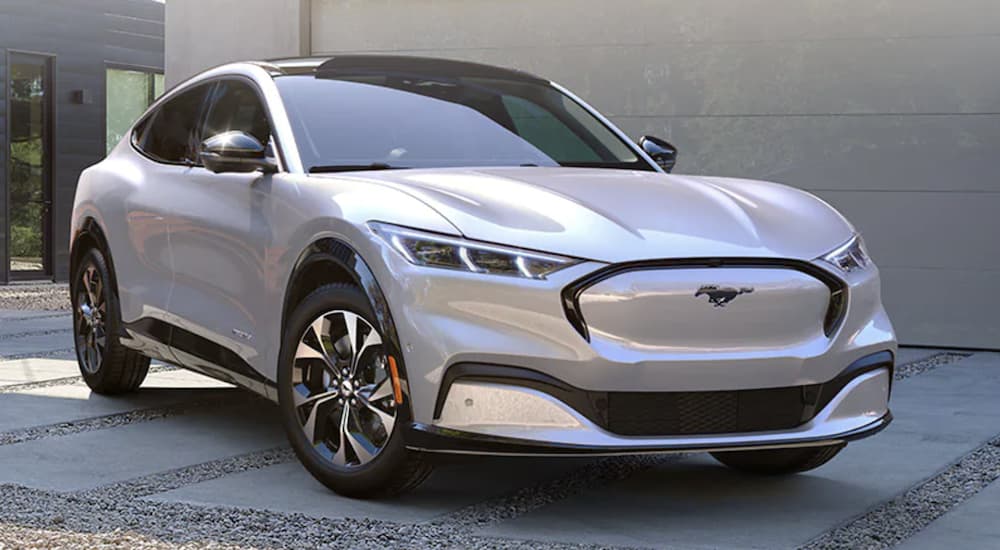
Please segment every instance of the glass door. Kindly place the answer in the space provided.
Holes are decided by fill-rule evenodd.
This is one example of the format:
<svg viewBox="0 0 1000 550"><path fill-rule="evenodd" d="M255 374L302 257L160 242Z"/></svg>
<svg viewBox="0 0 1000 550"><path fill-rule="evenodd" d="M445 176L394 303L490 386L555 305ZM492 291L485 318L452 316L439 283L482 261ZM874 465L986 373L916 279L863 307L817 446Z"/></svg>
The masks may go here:
<svg viewBox="0 0 1000 550"><path fill-rule="evenodd" d="M52 125L51 90L51 59L47 56L12 53L10 57L8 91L9 135L8 170L9 206L8 210L9 230L9 267L12 278L42 278L51 276L50 248Z"/></svg>

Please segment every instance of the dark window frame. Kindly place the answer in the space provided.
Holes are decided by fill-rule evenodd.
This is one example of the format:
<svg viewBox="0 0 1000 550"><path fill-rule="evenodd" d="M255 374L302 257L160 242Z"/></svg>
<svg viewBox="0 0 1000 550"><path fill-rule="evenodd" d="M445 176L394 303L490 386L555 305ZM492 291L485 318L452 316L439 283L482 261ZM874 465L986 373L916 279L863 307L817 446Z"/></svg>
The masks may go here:
<svg viewBox="0 0 1000 550"><path fill-rule="evenodd" d="M273 148L278 161L278 172L287 172L287 164L285 160L284 149L274 131L274 119L270 107L258 83L252 78L239 74L225 74L202 80L183 87L174 87L164 92L162 98L137 120L130 130L129 143L135 151L152 162L163 165L196 168L204 168L203 164L197 163L172 162L154 157L142 149L137 142L137 133L148 122L169 102L176 97L202 86L207 86L207 90L201 104L195 125L199 134L204 123L211 106L212 95L220 82L227 80L239 80L249 84L256 94L263 108L269 124L271 137L274 143ZM202 136L198 135L200 141Z"/></svg>

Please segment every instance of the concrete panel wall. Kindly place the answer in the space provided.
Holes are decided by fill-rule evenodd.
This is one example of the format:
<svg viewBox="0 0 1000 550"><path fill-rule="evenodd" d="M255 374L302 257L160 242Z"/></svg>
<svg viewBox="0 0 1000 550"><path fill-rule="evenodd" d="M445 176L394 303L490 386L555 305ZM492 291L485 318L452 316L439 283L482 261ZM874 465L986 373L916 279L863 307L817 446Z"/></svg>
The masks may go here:
<svg viewBox="0 0 1000 550"><path fill-rule="evenodd" d="M170 87L207 68L234 61L307 55L309 51L309 0L170 0L166 5L166 53L165 84Z"/></svg>
<svg viewBox="0 0 1000 550"><path fill-rule="evenodd" d="M904 343L1000 348L1000 294L993 290L1000 280L1000 62L1000 5L993 0L801 0L685 0L666 3L658 0L532 0L312 0L311 47L313 53L393 52L467 59L526 69L565 84L607 114L633 136L656 134L672 140L682 151L677 171L770 179L811 190L841 209L863 232L885 275L884 296Z"/></svg>

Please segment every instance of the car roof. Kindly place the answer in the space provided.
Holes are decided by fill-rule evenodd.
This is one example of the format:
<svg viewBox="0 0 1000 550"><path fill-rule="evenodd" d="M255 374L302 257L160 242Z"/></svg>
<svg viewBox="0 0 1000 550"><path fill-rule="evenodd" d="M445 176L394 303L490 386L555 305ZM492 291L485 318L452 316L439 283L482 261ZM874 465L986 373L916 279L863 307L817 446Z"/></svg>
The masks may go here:
<svg viewBox="0 0 1000 550"><path fill-rule="evenodd" d="M394 73L441 76L446 77L471 77L494 78L539 83L548 83L549 81L523 71L472 62L428 57L393 55L369 55L354 54L323 57L305 57L273 59L256 63L269 71L274 76L315 74L319 76L333 77L343 75L377 74Z"/></svg>

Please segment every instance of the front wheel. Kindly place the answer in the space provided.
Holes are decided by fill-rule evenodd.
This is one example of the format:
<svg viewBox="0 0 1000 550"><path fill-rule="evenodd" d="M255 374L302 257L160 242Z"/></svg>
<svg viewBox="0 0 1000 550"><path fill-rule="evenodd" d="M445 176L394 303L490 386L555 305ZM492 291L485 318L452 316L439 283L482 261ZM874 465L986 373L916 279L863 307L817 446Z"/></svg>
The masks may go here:
<svg viewBox="0 0 1000 550"><path fill-rule="evenodd" d="M833 459L846 445L841 443L832 445L816 447L804 447L781 449L717 452L711 453L713 457L723 464L733 469L749 473L765 475L788 475L812 470L821 466Z"/></svg>
<svg viewBox="0 0 1000 550"><path fill-rule="evenodd" d="M335 492L351 497L370 497L395 494L414 488L428 476L432 469L422 454L406 449L402 439L401 403L397 401L398 387L372 309L363 293L352 285L330 284L315 290L300 303L290 317L284 336L278 376L279 402L283 423L290 442L299 459L314 477Z"/></svg>

